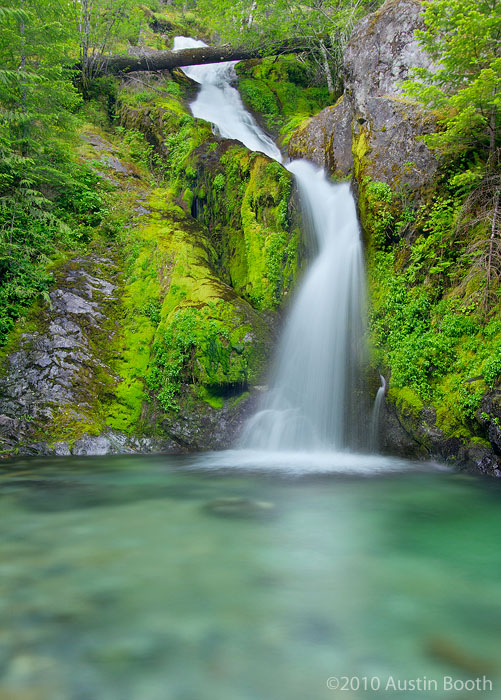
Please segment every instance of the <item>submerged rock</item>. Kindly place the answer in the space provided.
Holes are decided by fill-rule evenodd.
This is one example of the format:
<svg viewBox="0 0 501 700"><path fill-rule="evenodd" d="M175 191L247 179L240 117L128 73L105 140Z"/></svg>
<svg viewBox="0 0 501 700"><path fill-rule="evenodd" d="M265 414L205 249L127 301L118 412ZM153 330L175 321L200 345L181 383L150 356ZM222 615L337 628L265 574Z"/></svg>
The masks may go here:
<svg viewBox="0 0 501 700"><path fill-rule="evenodd" d="M479 658L460 647L453 641L449 639L440 637L436 637L429 640L426 645L426 651L431 657L447 664L457 669L463 673L475 676L482 676L491 673L495 670L495 666L487 660Z"/></svg>
<svg viewBox="0 0 501 700"><path fill-rule="evenodd" d="M255 500L237 497L225 497L209 502L204 506L204 510L208 513L222 517L239 518L257 518L268 517L274 513L275 507L272 502Z"/></svg>

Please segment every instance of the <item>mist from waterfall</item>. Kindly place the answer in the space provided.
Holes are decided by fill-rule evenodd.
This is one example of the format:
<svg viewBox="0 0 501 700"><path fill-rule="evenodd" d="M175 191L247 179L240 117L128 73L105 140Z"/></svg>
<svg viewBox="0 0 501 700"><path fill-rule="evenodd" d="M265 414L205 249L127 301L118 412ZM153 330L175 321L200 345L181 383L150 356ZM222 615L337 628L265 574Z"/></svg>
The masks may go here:
<svg viewBox="0 0 501 700"><path fill-rule="evenodd" d="M348 183L333 184L321 169L304 160L297 160L284 165L294 176L298 186L304 223L316 242L317 252L298 289L283 331L270 376L270 390L263 398L260 409L247 423L240 441L240 447L266 451L339 450L363 444L366 429L358 407L359 380L364 354L363 306L365 297L362 248L355 204ZM236 139L252 150L257 150L282 163L279 149L244 108L239 93L231 84L235 79L234 62L185 67L185 74L202 85L199 94L190 106L194 116L212 122L222 137ZM204 42L184 37L176 37L174 49L203 46Z"/></svg>

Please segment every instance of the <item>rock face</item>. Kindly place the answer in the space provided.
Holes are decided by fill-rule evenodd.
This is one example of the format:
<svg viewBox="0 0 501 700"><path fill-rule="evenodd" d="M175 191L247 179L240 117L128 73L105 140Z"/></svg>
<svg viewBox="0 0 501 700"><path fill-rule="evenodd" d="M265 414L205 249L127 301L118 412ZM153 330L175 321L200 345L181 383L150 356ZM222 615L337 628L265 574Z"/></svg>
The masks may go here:
<svg viewBox="0 0 501 700"><path fill-rule="evenodd" d="M501 388L499 386L484 396L479 409L476 415L477 420L487 432L488 438L497 455L501 456Z"/></svg>
<svg viewBox="0 0 501 700"><path fill-rule="evenodd" d="M457 437L448 437L436 426L436 415L434 410L425 406L417 410L387 400L383 406L380 419L381 447L383 452L408 458L435 459L441 462L446 462L458 469L483 474L487 476L501 477L501 451L497 451L495 433L497 429L497 438L501 434L498 427L500 413L499 408L499 399L501 391L496 390L485 397L478 418L479 422L483 421L488 427L488 437L494 447L494 451L488 446L479 442L465 443ZM482 409L489 409L489 413Z"/></svg>
<svg viewBox="0 0 501 700"><path fill-rule="evenodd" d="M56 271L55 288L49 295L49 300L33 313L27 329L20 334L15 351L8 355L0 380L0 441L5 452L11 450L20 454L93 455L176 448L175 443L137 438L109 430L103 435L87 435L88 431L95 432L98 427L98 417L101 410L100 402L108 392L113 392L121 379L113 370L112 335L117 333L116 308L119 286L119 269L115 261L103 255L92 254L71 258Z"/></svg>
<svg viewBox="0 0 501 700"><path fill-rule="evenodd" d="M110 368L96 350L97 336L109 332L104 323L115 300L116 285L109 281L117 276L117 266L108 258L97 256L71 258L57 273L57 288L49 294L50 302L44 304L37 315L36 327L21 333L16 351L9 355L0 382L0 412L2 416L1 431L6 438L34 436L43 439L42 425L58 420L63 424L67 417L66 408L72 419L87 423L90 419L89 414L95 403L97 373L111 378Z"/></svg>
<svg viewBox="0 0 501 700"><path fill-rule="evenodd" d="M344 65L347 77L347 91L351 93L358 108L363 109L370 98L387 96L392 97L400 95L399 83L409 77L411 69L415 67L430 67L430 60L420 48L414 36L415 30L423 27L423 22L419 15L422 10L422 4L417 0L387 0L378 11L363 18L356 26L347 48Z"/></svg>
<svg viewBox="0 0 501 700"><path fill-rule="evenodd" d="M88 156L99 163L99 174L115 188L115 197L126 199L130 220L121 236L93 242L87 255L77 255L54 267L54 285L47 299L33 307L11 337L0 362L0 454L100 455L160 451L177 451L231 447L249 413L255 409L261 381L272 343L271 320L276 316L269 308L262 315L221 278L221 266L207 231L164 190L152 188L136 167L122 160L119 151L103 137L90 132L85 138ZM279 166L236 146L243 161L252 160L254 178L250 209L263 188L270 202L270 182L287 205L289 194L289 174ZM282 281L277 274L270 299L278 304ZM254 271L259 290L267 289ZM263 247L261 229L257 241ZM285 173L288 180L279 189Z"/></svg>
<svg viewBox="0 0 501 700"><path fill-rule="evenodd" d="M344 60L345 82L344 94L337 104L327 108L300 128L291 139L289 149L290 157L306 157L338 176L354 175L360 187L365 177L385 182L391 186L406 185L413 189L419 188L431 179L437 168L435 157L417 137L433 129L433 120L403 97L400 87L400 82L408 77L413 67L430 67L431 63L414 38L414 31L423 25L419 14L422 8L418 0L388 0L377 12L364 18L357 26L348 45Z"/></svg>
<svg viewBox="0 0 501 700"><path fill-rule="evenodd" d="M293 158L300 158L304 157L340 177L348 176L353 170L352 134L353 106L348 96L344 95L334 106L329 106L315 116L303 123L293 135L289 144L289 155Z"/></svg>

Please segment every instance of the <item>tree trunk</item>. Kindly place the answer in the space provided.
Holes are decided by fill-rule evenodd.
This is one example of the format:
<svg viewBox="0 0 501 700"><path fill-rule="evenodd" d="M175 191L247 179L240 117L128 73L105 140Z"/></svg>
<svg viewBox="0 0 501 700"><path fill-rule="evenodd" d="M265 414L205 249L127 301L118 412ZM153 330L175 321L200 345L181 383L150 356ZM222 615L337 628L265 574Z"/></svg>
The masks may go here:
<svg viewBox="0 0 501 700"><path fill-rule="evenodd" d="M320 41L320 49L322 56L323 67L326 78L329 94L332 99L334 96L334 86L333 82L332 75L329 65L327 50L323 41Z"/></svg>
<svg viewBox="0 0 501 700"><path fill-rule="evenodd" d="M491 233L489 244L489 249L487 259L487 274L486 295L487 301L490 293L491 279L491 270L494 248L494 242L497 232L497 221L499 201L499 192L496 192L495 197L495 203L492 222Z"/></svg>
<svg viewBox="0 0 501 700"><path fill-rule="evenodd" d="M266 56L288 53L300 53L308 48L305 39L292 39L267 47L247 48L225 45L218 47L205 47L186 49L175 51L159 51L141 57L129 56L101 56L99 62L102 66L98 69L98 73L126 73L138 71L154 71L171 69L184 66L244 60ZM75 67L81 70L82 65Z"/></svg>

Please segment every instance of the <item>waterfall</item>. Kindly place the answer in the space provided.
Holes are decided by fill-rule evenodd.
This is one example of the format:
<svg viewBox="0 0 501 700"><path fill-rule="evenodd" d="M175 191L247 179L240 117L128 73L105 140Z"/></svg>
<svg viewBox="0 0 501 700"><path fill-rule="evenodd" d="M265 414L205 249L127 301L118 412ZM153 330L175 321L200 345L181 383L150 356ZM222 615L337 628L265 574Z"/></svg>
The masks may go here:
<svg viewBox="0 0 501 700"><path fill-rule="evenodd" d="M386 381L384 376L380 375L381 384L377 391L372 411L371 419L370 440L370 445L373 450L379 450L380 414L386 391Z"/></svg>
<svg viewBox="0 0 501 700"><path fill-rule="evenodd" d="M285 165L294 176L298 186L305 225L309 226L317 244L318 253L308 269L298 290L277 351L271 377L271 390L264 398L261 408L246 425L241 441L241 447L263 450L337 450L362 444L360 437L366 430L360 427L360 413L357 409L357 379L360 375L364 347L362 306L365 298L362 248L355 204L348 183L332 184L321 169L304 160L296 160ZM238 92L230 83L235 79L234 62L183 68L186 74L202 85L197 98L190 106L194 116L212 122L221 136L239 140L250 149L260 151L282 163L281 152L245 109ZM192 38L176 37L174 49L206 45Z"/></svg>
<svg viewBox="0 0 501 700"><path fill-rule="evenodd" d="M237 61L214 64L184 67L183 72L193 80L201 84L201 88L196 99L190 105L193 116L212 123L221 137L239 140L250 150L263 152L272 159L282 162L281 152L271 138L264 133L244 107L238 90L230 84L238 79L234 67ZM178 37L174 38L174 50L207 46L205 42L187 37Z"/></svg>
<svg viewBox="0 0 501 700"><path fill-rule="evenodd" d="M297 179L305 221L310 221L318 246L318 252L307 272L298 291L279 344L272 373L272 388L261 411L250 420L243 437L243 445L267 449L341 449L351 442L352 417L350 409L356 390L356 378L361 364L363 345L363 329L361 307L364 284L362 251L355 206L348 184L332 185L321 170L305 161L294 161L287 166Z"/></svg>

